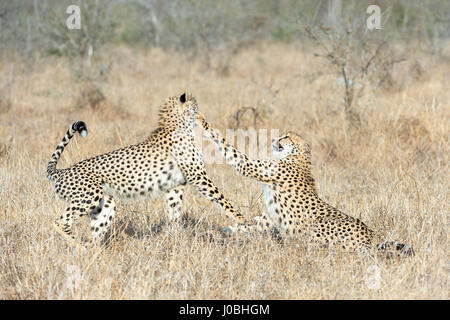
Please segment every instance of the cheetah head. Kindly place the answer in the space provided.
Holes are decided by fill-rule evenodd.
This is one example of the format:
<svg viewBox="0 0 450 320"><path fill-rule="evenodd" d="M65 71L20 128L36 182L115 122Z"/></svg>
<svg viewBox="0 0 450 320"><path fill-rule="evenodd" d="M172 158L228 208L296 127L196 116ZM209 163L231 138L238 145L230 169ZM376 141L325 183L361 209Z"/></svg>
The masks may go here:
<svg viewBox="0 0 450 320"><path fill-rule="evenodd" d="M181 128L191 129L195 126L196 114L198 107L196 100L191 94L183 93L182 95L169 98L164 106L160 111L160 124L170 124L175 125Z"/></svg>
<svg viewBox="0 0 450 320"><path fill-rule="evenodd" d="M311 148L308 142L304 138L297 134L293 132L289 132L282 136L277 139L272 139L272 152L274 156L278 159L284 159L289 157L290 159L297 158L305 158L309 161Z"/></svg>
<svg viewBox="0 0 450 320"><path fill-rule="evenodd" d="M188 122L190 127L193 127L195 123L196 119L196 113L198 110L198 106L196 100L193 96L189 94L183 93L179 98L179 100L181 104L180 106L183 117Z"/></svg>

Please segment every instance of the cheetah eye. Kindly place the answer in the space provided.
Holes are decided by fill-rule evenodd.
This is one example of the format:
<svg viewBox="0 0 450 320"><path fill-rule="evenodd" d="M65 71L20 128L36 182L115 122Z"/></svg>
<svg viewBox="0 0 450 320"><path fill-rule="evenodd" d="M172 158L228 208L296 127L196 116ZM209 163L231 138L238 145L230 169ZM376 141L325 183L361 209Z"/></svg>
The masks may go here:
<svg viewBox="0 0 450 320"><path fill-rule="evenodd" d="M180 97L180 101L181 103L185 103L186 101L186 95L184 92Z"/></svg>

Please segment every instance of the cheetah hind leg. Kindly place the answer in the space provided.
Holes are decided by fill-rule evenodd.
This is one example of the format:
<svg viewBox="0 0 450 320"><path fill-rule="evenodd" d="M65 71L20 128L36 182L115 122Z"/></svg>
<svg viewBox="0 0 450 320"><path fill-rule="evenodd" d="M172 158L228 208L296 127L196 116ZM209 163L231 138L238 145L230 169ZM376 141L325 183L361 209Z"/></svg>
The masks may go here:
<svg viewBox="0 0 450 320"><path fill-rule="evenodd" d="M68 241L73 244L79 244L75 241L75 237L72 231L73 223L81 217L85 215L90 211L96 208L99 202L100 201L94 202L89 201L89 204L85 201L82 202L80 196L72 200L69 205L65 213L58 218L54 221L53 225L56 230L62 237Z"/></svg>
<svg viewBox="0 0 450 320"><path fill-rule="evenodd" d="M90 225L92 234L92 238L91 245L98 244L104 239L106 234L112 223L115 213L115 209L116 205L113 197L109 195L104 195L99 204L90 214Z"/></svg>
<svg viewBox="0 0 450 320"><path fill-rule="evenodd" d="M73 235L72 228L73 221L71 220L70 222L66 221L67 222L61 221L64 219L59 218L54 220L53 225L53 226L57 233L61 235L63 238L72 244L75 244L75 236Z"/></svg>
<svg viewBox="0 0 450 320"><path fill-rule="evenodd" d="M182 208L183 194L184 186L181 186L173 188L165 193L165 197L168 208L168 217L169 223L172 222L180 222L183 211L182 213Z"/></svg>

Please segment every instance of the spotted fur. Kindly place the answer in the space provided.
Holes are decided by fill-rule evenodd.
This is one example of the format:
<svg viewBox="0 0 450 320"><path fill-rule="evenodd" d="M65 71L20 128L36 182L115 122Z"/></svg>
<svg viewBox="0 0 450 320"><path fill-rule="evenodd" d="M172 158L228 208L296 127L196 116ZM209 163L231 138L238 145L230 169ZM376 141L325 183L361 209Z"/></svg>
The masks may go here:
<svg viewBox="0 0 450 320"><path fill-rule="evenodd" d="M360 220L344 213L322 200L318 195L316 186L311 171L311 149L309 144L300 136L292 132L272 141L272 151L277 160L267 160L251 159L226 142L219 132L212 128L201 113L197 113L197 122L204 131L206 136L213 142L229 164L238 172L243 175L261 181L266 210L260 215L255 218L253 223L249 225L236 225L227 229L232 232L241 231L247 232L266 231L276 228L282 235L289 236L302 234L316 244L339 247L352 250L366 250L371 248L408 255L412 254L412 249L408 246L398 242L384 241L380 244L380 237Z"/></svg>
<svg viewBox="0 0 450 320"><path fill-rule="evenodd" d="M239 222L244 221L242 216L223 195L210 179L206 173L202 155L194 140L195 111L198 109L196 99L190 95L185 94L169 98L160 110L158 128L143 142L84 160L68 168L62 169L55 168L64 149L76 132L83 136L87 134L86 124L81 121L75 122L69 129L53 154L48 166L47 173L48 179L54 182L56 194L70 204L55 222L55 226L62 235L69 239L73 239L72 226L75 220L85 215L90 216L93 239L102 239L110 226L115 212L115 197L135 198L140 196L151 197L164 193L168 208L169 220L176 220L181 216L183 191L186 184L192 184L205 198L218 204L228 216Z"/></svg>

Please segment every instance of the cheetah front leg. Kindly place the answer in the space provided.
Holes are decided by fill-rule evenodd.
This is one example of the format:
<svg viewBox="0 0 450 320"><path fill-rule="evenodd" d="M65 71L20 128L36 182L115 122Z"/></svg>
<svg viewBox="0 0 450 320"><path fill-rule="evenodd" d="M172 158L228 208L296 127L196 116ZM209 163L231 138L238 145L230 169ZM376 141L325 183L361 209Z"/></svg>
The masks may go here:
<svg viewBox="0 0 450 320"><path fill-rule="evenodd" d="M252 219L253 220L251 224L236 224L232 226L228 226L228 227L224 229L224 232L229 235L241 233L251 234L269 232L276 226L274 222L266 212L261 213L261 215L257 216Z"/></svg>
<svg viewBox="0 0 450 320"><path fill-rule="evenodd" d="M234 220L238 223L244 223L245 219L239 211L235 209L232 205L224 196L209 178L206 173L202 155L198 147L196 147L192 136L190 143L195 146L184 148L181 142L178 143L178 147L173 152L180 170L188 183L195 187L205 198L216 203L224 210L226 215Z"/></svg>
<svg viewBox="0 0 450 320"><path fill-rule="evenodd" d="M233 219L238 223L244 223L245 220L241 213L237 210L231 204L207 176L205 171L198 172L197 174L189 174L195 170L191 169L192 170L186 169L182 164L181 168L186 177L187 181L192 185L205 197L209 200L214 202L221 206L227 216Z"/></svg>
<svg viewBox="0 0 450 320"><path fill-rule="evenodd" d="M168 208L168 218L169 222L175 221L179 221L181 217L182 213L182 206L183 196L184 186L181 186L173 188L165 193L165 197Z"/></svg>

